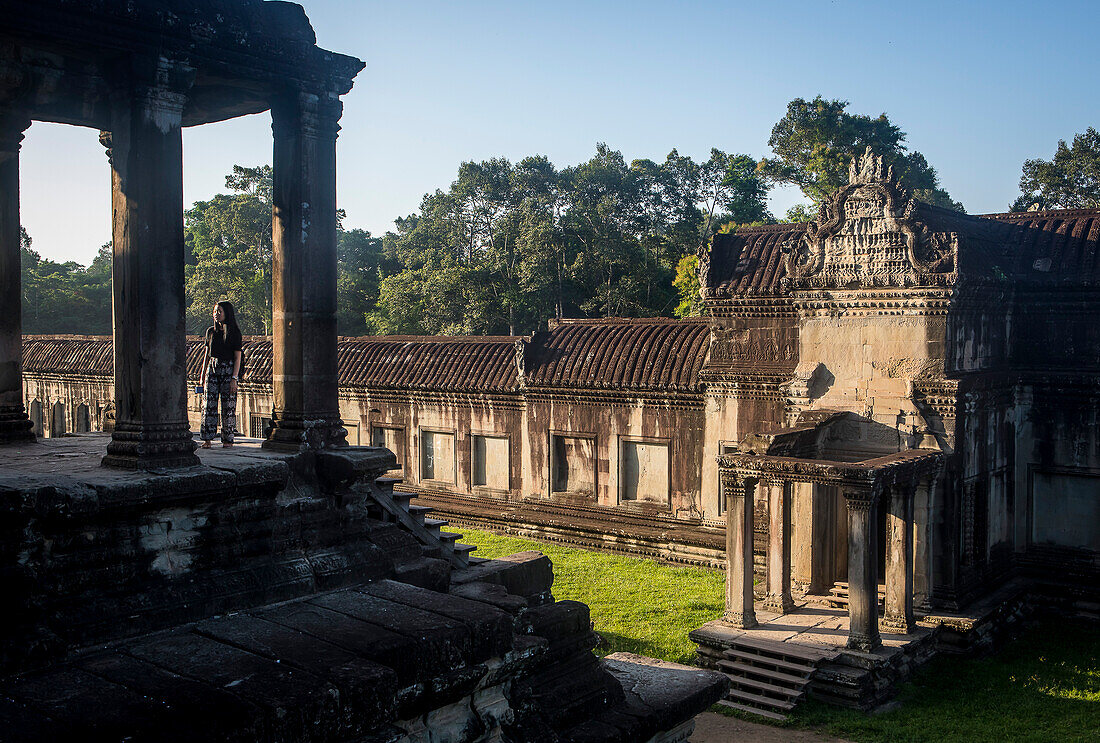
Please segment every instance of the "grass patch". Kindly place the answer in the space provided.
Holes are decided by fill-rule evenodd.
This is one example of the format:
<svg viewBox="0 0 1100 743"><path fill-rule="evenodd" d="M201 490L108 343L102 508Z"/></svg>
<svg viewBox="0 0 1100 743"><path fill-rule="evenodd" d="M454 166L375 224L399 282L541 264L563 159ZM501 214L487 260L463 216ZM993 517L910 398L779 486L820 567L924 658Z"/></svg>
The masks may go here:
<svg viewBox="0 0 1100 743"><path fill-rule="evenodd" d="M654 561L575 549L480 531L464 530L464 541L478 546L475 556L492 558L527 550L540 550L550 558L554 566L553 594L556 598L576 600L589 605L595 630L606 640L607 646L596 649L599 654L626 651L682 663L692 663L696 645L687 638L688 631L721 616L724 609L724 570L667 566Z"/></svg>
<svg viewBox="0 0 1100 743"><path fill-rule="evenodd" d="M1030 629L993 656L978 659L940 656L899 689L897 708L872 716L811 701L799 706L785 726L812 729L861 743L1020 743L1100 741L1100 628L1086 623L1046 622ZM465 541L478 545L477 557L496 557L531 549L543 551L554 563L556 598L577 600L589 605L595 627L610 645L596 652L628 651L689 664L694 658L695 645L687 639L688 631L721 616L724 606L724 571L663 565L655 561L593 552L479 531L466 531Z"/></svg>
<svg viewBox="0 0 1100 743"><path fill-rule="evenodd" d="M1039 743L1049 741L1100 741L1100 628L1086 623L1045 622L1028 630L993 656L978 659L940 656L923 668L910 682L903 684L896 699L901 706L874 716L811 702L797 708L791 722L798 727L809 727L859 742L934 743L953 741L972 743Z"/></svg>

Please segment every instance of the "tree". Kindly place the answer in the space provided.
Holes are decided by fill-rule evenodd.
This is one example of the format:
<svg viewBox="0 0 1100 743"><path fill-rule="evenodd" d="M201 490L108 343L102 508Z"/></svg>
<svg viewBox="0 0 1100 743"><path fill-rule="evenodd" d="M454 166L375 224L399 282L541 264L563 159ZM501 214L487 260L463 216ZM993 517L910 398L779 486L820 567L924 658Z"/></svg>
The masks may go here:
<svg viewBox="0 0 1100 743"><path fill-rule="evenodd" d="M819 203L847 182L849 162L869 146L893 167L902 184L911 190L916 198L935 205L962 211L962 205L955 201L939 186L937 174L920 152L908 152L904 144L906 136L884 113L875 118L847 113L848 101L824 99L819 95L810 102L798 97L789 103L786 114L773 128L769 143L776 157L762 160L759 167L760 172L770 183L796 185L815 203Z"/></svg>
<svg viewBox="0 0 1100 743"><path fill-rule="evenodd" d="M226 186L235 193L215 195L211 200L196 202L185 214L185 238L192 263L187 267L185 284L188 299L187 326L190 332L199 333L210 324L209 314L214 304L225 298L233 303L241 330L246 334L269 334L271 329L272 195L272 168L266 165L250 168L235 165L231 174L226 177Z"/></svg>
<svg viewBox="0 0 1100 743"><path fill-rule="evenodd" d="M365 335L371 330L368 317L379 300L380 282L384 276L394 272L397 268L396 261L385 255L383 238L372 237L369 232L361 229L338 232L338 245L337 328L340 335Z"/></svg>
<svg viewBox="0 0 1100 743"><path fill-rule="evenodd" d="M28 334L80 333L109 334L112 328L109 244L100 249L100 254L87 269L75 262L58 263L42 258L40 254L33 250L31 237L21 227L20 240L21 265L22 323L23 331ZM104 263L104 250L108 255Z"/></svg>
<svg viewBox="0 0 1100 743"><path fill-rule="evenodd" d="M1040 208L1100 208L1100 135L1094 127L1088 127L1086 132L1074 135L1072 146L1067 146L1066 140L1059 140L1053 160L1027 159L1023 165L1020 186L1022 193L1011 206L1011 211L1024 211L1036 205Z"/></svg>
<svg viewBox="0 0 1100 743"><path fill-rule="evenodd" d="M698 316L702 308L702 300L700 294L701 285L698 274L699 260L698 255L686 255L679 261L673 283L679 296L679 302L674 311L675 316L680 318Z"/></svg>

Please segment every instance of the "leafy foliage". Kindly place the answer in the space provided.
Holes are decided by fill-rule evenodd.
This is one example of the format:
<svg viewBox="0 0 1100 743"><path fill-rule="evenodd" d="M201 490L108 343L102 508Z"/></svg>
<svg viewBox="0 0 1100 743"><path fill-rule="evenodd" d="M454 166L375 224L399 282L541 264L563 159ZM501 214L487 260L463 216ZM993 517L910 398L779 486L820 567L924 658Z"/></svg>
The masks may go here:
<svg viewBox="0 0 1100 743"><path fill-rule="evenodd" d="M796 185L815 203L819 203L847 182L849 162L870 146L892 166L903 184L912 190L916 198L935 205L962 211L962 205L955 201L939 186L937 173L919 151L908 152L904 144L906 136L884 113L875 118L846 112L848 101L826 100L819 95L810 101L798 97L789 103L786 115L774 126L769 141L776 157L760 161L759 171L770 183Z"/></svg>
<svg viewBox="0 0 1100 743"><path fill-rule="evenodd" d="M1011 211L1024 211L1030 208L1100 208L1100 132L1090 126L1085 132L1075 135L1071 146L1067 146L1065 140L1059 140L1053 160L1031 159L1025 161L1020 182L1021 195L1010 207Z"/></svg>
<svg viewBox="0 0 1100 743"><path fill-rule="evenodd" d="M110 334L112 326L111 305L111 243L102 246L93 262L86 268L75 262L58 263L45 259L31 247L32 239L21 227L20 241L22 309L22 331L27 334Z"/></svg>
<svg viewBox="0 0 1100 743"><path fill-rule="evenodd" d="M757 175L755 161L744 155L728 155L716 149L700 164L674 150L660 163L645 159L627 163L621 153L600 142L590 160L558 171L544 156L528 157L514 165L504 158L463 163L449 190L425 195L418 213L396 221L395 254L403 269L382 280L377 308L369 322L378 332L466 334L530 332L545 324L547 318L567 316L667 316L681 300L681 287L673 282L684 258L704 251L718 224L732 218L748 221L771 218L766 209L767 184Z"/></svg>

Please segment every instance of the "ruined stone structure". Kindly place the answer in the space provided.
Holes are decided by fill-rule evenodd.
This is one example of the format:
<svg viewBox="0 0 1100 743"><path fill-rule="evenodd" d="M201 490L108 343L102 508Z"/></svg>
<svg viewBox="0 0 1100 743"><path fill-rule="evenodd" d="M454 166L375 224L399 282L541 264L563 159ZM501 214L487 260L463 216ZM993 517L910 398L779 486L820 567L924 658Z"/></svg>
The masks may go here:
<svg viewBox="0 0 1100 743"><path fill-rule="evenodd" d="M0 247L4 302L18 304L18 150L23 131L35 120L94 127L108 150L113 211L114 361L115 423L106 463L141 468L197 464L186 415L183 263L182 128L270 110L274 137L274 304L275 427L269 445L289 449L341 441L342 434L336 409L335 350L335 145L343 96L364 64L359 60L320 49L301 7L290 3L189 1L175 3L53 2L6 2L0 8L9 20L3 32L0 140L4 144ZM19 306L4 306L0 418L7 438L25 437L30 425L19 405Z"/></svg>
<svg viewBox="0 0 1100 743"><path fill-rule="evenodd" d="M300 5L256 0L0 0L0 333L0 585L8 619L0 647L0 736L6 741L109 740L156 741L353 741L357 743L682 741L727 683L719 674L622 654L599 661L586 606L553 600L550 562L536 552L496 561L478 560L422 506L393 491L396 458L384 448L347 446L337 387L335 145L343 96L364 63L320 48ZM274 335L264 348L271 425L262 445L196 454L188 418L188 350L184 330L181 128L270 110L274 137ZM95 127L108 151L113 202L113 340L63 341L60 354L27 341L34 396L24 407L24 341L20 329L18 155L22 133L34 119ZM63 434L110 428L111 436Z"/></svg>
<svg viewBox="0 0 1100 743"><path fill-rule="evenodd" d="M1095 602L1100 581L1100 337L1094 321L1100 306L1100 211L1064 211L972 217L912 201L880 159L869 152L851 164L850 182L825 203L816 223L755 228L717 237L702 273L706 304L717 338L705 373L734 443L714 459L729 512L726 620L693 633L706 656L752 636L760 609L775 617L793 609L791 571L812 592L847 605L847 658L876 670L939 627L936 615L962 609L1009 586ZM752 580L752 501L761 494L768 500L765 601L756 605ZM872 683L849 701L865 704L880 692ZM880 631L906 638L884 651ZM879 619L879 583L884 583L883 616Z"/></svg>

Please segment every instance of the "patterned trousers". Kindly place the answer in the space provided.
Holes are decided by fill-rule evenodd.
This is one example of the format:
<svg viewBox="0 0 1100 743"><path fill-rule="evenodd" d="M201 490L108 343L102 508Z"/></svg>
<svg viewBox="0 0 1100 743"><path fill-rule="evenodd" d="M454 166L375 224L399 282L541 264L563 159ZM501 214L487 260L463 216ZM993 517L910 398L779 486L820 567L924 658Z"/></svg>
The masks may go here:
<svg viewBox="0 0 1100 743"><path fill-rule="evenodd" d="M200 430L200 437L204 442L213 440L218 428L218 401L221 400L221 442L233 444L236 420L236 393L230 391L234 362L211 359L207 374L205 392L206 397L205 412Z"/></svg>

